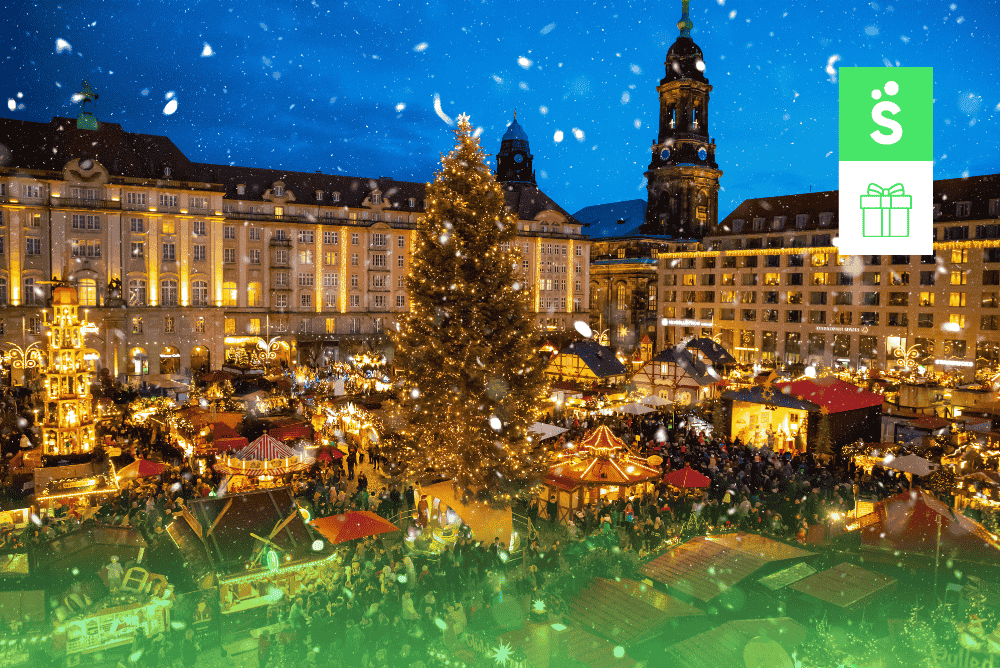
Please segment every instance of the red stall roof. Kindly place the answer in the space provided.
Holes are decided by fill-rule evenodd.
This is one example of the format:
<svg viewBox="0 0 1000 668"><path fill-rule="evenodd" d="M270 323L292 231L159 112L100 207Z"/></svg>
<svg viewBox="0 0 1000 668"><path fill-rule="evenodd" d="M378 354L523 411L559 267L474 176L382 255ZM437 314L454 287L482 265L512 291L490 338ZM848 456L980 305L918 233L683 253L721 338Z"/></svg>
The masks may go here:
<svg viewBox="0 0 1000 668"><path fill-rule="evenodd" d="M882 405L883 396L866 390L832 376L814 379L807 378L785 383L778 383L774 386L780 391L791 396L814 403L822 407L826 407L831 414Z"/></svg>
<svg viewBox="0 0 1000 668"><path fill-rule="evenodd" d="M874 512L877 521L861 530L862 542L867 546L933 556L936 548L939 517L941 525L941 540L940 555L945 558L995 563L1000 556L1000 543L983 527L971 519L953 511L950 507L921 490L913 490L886 499L876 504Z"/></svg>

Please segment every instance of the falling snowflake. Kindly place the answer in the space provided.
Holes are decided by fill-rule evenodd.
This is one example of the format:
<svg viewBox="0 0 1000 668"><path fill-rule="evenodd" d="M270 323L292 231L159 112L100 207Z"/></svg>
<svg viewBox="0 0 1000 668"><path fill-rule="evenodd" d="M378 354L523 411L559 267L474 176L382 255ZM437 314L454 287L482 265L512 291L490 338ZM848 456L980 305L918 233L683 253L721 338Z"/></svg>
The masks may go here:
<svg viewBox="0 0 1000 668"><path fill-rule="evenodd" d="M506 666L507 662L512 659L511 645L508 643L501 642L498 647L494 648L490 656L495 659L497 663Z"/></svg>

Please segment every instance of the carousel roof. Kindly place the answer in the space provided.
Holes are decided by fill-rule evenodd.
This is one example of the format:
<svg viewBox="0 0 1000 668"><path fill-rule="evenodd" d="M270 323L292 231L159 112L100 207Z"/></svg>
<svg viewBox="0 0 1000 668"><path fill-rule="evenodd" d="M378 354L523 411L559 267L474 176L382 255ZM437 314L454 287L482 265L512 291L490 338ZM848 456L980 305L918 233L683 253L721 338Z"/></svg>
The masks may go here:
<svg viewBox="0 0 1000 668"><path fill-rule="evenodd" d="M584 448L602 450L609 450L626 449L626 445L624 441L615 435L607 425L600 425L584 437L579 443L580 449Z"/></svg>
<svg viewBox="0 0 1000 668"><path fill-rule="evenodd" d="M559 461L552 465L546 478L549 483L568 490L584 485L598 485L629 486L658 478L660 474L658 470L650 466L643 460L628 453L625 443L611 432L607 426L601 425L581 441L577 453L579 460Z"/></svg>
<svg viewBox="0 0 1000 668"><path fill-rule="evenodd" d="M271 460L297 457L297 453L286 446L279 440L267 434L265 434L235 454L232 458L243 460L267 461Z"/></svg>

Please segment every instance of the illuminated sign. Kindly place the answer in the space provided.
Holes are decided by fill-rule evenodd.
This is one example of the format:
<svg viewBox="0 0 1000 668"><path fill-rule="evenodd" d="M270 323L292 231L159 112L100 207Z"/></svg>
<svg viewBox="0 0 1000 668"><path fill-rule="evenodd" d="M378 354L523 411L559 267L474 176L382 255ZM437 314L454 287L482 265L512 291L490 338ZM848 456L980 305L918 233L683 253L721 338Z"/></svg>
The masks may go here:
<svg viewBox="0 0 1000 668"><path fill-rule="evenodd" d="M710 321L688 319L664 318L660 320L663 326L672 326L695 327L699 326L706 327L712 327L714 322Z"/></svg>
<svg viewBox="0 0 1000 668"><path fill-rule="evenodd" d="M849 327L827 326L817 326L816 331L842 332L846 333L850 332L867 333L869 328L865 327Z"/></svg>
<svg viewBox="0 0 1000 668"><path fill-rule="evenodd" d="M735 350L740 351L756 352L759 351L759 348L743 347L735 347Z"/></svg>
<svg viewBox="0 0 1000 668"><path fill-rule="evenodd" d="M936 365L949 366L972 367L975 365L972 361L960 360L939 359L935 359L934 362Z"/></svg>

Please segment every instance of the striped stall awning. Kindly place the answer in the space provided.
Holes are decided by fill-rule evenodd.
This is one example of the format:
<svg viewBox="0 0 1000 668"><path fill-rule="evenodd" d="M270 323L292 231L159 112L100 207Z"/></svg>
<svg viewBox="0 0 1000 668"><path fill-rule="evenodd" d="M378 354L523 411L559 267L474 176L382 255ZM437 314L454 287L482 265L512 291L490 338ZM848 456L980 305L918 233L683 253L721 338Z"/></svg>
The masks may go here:
<svg viewBox="0 0 1000 668"><path fill-rule="evenodd" d="M297 457L297 453L290 449L277 439L267 434L265 434L234 455L232 458L249 461L253 460L260 461L265 461Z"/></svg>

